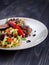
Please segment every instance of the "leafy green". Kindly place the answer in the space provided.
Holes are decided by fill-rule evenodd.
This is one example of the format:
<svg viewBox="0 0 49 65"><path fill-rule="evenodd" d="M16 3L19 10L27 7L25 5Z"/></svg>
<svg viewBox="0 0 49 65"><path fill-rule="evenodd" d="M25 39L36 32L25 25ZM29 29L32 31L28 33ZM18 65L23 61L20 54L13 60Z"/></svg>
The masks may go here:
<svg viewBox="0 0 49 65"><path fill-rule="evenodd" d="M18 40L18 41L22 41L22 36L17 36Z"/></svg>

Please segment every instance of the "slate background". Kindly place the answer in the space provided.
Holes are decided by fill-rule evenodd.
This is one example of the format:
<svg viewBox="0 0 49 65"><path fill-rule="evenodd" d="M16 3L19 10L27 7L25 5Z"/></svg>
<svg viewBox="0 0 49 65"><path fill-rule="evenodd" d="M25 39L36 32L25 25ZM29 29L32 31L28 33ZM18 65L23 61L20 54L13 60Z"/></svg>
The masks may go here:
<svg viewBox="0 0 49 65"><path fill-rule="evenodd" d="M9 17L19 16L22 17L27 17L36 19L42 22L47 26L47 27L49 31L49 0L0 0L0 19L1 19ZM0 50L0 65L49 65L49 34L48 36L45 41L44 41L40 44L32 48L24 50L14 51L6 51Z"/></svg>

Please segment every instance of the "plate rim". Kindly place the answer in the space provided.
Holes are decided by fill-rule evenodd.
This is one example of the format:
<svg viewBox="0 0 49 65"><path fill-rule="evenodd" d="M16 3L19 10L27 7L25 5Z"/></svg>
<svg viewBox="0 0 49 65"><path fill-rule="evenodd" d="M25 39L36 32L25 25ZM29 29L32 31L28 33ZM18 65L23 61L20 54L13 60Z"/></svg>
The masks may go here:
<svg viewBox="0 0 49 65"><path fill-rule="evenodd" d="M18 18L22 19L20 18L25 19L31 19L40 23L45 26L47 33L44 39L40 42L38 42L38 44L31 47L23 48L19 49L15 48L0 48L2 50L21 50L30 48L34 47L38 45L44 41L45 41L46 37L47 39L48 33L48 29L46 25L42 22L33 18L23 17L9 17L8 19L13 18ZM3 20L7 19L5 17L4 19L1 19L0 21Z"/></svg>

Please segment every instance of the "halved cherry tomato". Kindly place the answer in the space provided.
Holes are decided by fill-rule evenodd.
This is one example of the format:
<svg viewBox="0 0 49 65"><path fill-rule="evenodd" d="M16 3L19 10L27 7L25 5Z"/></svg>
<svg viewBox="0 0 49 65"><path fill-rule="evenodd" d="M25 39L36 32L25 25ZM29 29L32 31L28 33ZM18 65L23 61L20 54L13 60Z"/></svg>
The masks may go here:
<svg viewBox="0 0 49 65"><path fill-rule="evenodd" d="M11 38L7 38L7 42L12 42L14 40Z"/></svg>
<svg viewBox="0 0 49 65"><path fill-rule="evenodd" d="M5 32L6 33L10 33L10 29L6 29Z"/></svg>

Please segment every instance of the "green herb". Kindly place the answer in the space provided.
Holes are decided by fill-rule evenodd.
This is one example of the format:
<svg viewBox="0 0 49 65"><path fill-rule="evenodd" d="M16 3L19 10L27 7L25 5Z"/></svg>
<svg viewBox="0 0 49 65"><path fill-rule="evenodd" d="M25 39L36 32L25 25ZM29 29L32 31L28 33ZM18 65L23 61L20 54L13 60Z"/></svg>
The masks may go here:
<svg viewBox="0 0 49 65"><path fill-rule="evenodd" d="M22 40L22 36L17 36L18 40L21 41Z"/></svg>

